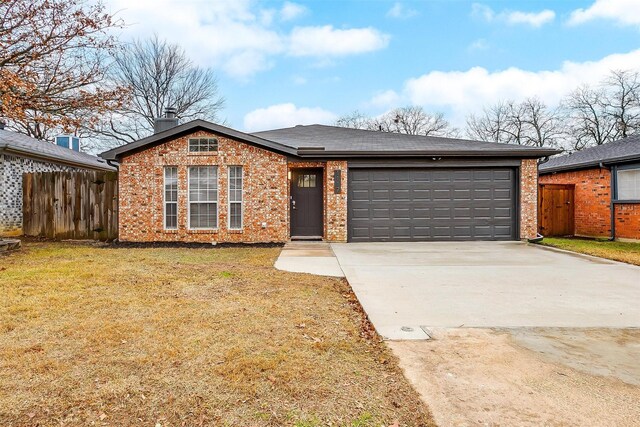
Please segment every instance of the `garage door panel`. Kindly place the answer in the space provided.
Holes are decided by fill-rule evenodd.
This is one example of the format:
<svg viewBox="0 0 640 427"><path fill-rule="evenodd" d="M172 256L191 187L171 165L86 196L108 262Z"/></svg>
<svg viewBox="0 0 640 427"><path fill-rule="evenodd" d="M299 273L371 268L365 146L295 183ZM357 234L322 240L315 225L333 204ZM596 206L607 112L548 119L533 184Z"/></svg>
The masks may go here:
<svg viewBox="0 0 640 427"><path fill-rule="evenodd" d="M376 169L354 169L349 172L348 197L349 241L471 240L511 240L516 238L515 173L513 169L506 168L488 169L483 168L467 169L437 169L417 168L395 169L380 168Z"/></svg>

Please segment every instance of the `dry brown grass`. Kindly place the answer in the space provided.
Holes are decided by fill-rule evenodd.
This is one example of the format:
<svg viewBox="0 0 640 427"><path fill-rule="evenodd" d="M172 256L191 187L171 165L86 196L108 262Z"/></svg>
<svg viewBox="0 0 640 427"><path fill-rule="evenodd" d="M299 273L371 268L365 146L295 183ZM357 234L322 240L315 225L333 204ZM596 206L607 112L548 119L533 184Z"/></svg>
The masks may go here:
<svg viewBox="0 0 640 427"><path fill-rule="evenodd" d="M58 243L28 243L22 251L0 259L0 426L39 425L135 425L190 426L199 425L232 426L378 426L382 425L431 426L431 417L401 373L393 356L379 340L369 337L348 285L342 280L281 272L271 267L279 249L254 248L190 249L186 248L122 249Z"/></svg>

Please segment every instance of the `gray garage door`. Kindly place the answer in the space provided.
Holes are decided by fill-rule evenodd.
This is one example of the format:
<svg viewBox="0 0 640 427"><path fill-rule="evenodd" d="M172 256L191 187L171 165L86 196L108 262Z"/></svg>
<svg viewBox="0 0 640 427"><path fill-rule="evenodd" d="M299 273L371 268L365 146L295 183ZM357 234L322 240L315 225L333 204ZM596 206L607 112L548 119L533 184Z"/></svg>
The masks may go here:
<svg viewBox="0 0 640 427"><path fill-rule="evenodd" d="M376 168L372 169L350 169L348 187L348 225L349 241L417 241L440 240L516 240L515 172L512 168L442 169L398 169Z"/></svg>

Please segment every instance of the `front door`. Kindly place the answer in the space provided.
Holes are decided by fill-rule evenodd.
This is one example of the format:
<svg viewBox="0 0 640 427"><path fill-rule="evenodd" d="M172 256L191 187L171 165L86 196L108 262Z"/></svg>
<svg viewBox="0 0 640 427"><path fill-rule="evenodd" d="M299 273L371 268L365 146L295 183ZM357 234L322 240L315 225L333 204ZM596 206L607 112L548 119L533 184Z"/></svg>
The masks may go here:
<svg viewBox="0 0 640 427"><path fill-rule="evenodd" d="M323 236L323 169L293 169L291 176L291 188L290 192L291 196L290 214L291 234L291 238L316 238L321 239Z"/></svg>

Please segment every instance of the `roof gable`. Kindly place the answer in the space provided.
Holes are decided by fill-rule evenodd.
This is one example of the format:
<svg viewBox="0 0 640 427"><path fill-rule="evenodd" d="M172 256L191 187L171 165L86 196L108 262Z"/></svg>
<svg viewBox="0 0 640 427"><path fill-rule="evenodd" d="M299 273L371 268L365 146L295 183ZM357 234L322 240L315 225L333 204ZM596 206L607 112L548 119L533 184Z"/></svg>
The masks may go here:
<svg viewBox="0 0 640 427"><path fill-rule="evenodd" d="M284 145L226 127L203 120L194 120L150 136L115 148L104 152L99 155L106 160L117 160L128 153L139 151L194 132L199 130L203 130L228 137L263 148L285 154L296 154L296 150Z"/></svg>

